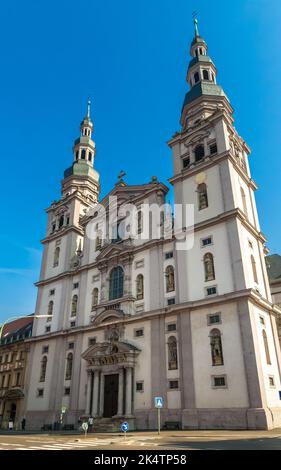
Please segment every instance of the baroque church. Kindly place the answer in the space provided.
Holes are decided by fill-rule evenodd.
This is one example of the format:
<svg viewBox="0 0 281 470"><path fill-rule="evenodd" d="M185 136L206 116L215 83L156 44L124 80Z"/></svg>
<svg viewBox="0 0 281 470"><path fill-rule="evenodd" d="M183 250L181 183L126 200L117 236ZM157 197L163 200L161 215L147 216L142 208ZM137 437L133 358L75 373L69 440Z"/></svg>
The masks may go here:
<svg viewBox="0 0 281 470"><path fill-rule="evenodd" d="M217 82L217 70L195 20L195 35L191 44L187 80L188 87L181 113L181 129L169 141L173 163L173 173L168 181L173 187L175 204L192 204L194 208L194 240L192 249L178 251L175 237L154 239L103 239L97 234L93 239L86 234L95 217L94 207L99 203L107 210L110 197L116 196L119 204L129 202L137 206L138 233L142 231L142 204L164 205L169 188L155 177L147 184L129 185L121 178L109 194L99 201L99 174L95 168L95 144L89 103L87 113L80 126L81 135L74 143L72 165L65 171L61 189L61 198L47 209L48 219L37 298L36 315L49 315L48 319L34 319L29 366L27 373L28 392L25 401L26 429L39 429L58 421L77 429L79 420L93 416L95 429L119 429L121 421L127 420L131 429L155 429L157 425L157 411L154 406L154 397L163 397L162 425L175 421L184 429L232 428L247 429L270 429L281 425L280 369L281 361L276 319L281 311L272 301L265 260L265 238L260 229L254 194L257 187L251 176L248 160L250 150L233 125L233 109L223 89Z"/></svg>

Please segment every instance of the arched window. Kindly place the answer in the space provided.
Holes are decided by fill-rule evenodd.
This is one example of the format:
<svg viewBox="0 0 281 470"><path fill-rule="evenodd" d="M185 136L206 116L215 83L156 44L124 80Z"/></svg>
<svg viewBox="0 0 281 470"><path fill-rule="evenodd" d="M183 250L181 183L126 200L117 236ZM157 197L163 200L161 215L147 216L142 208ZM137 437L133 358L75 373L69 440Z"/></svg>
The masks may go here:
<svg viewBox="0 0 281 470"><path fill-rule="evenodd" d="M208 70L203 70L203 79L205 80L209 80L209 74Z"/></svg>
<svg viewBox="0 0 281 470"><path fill-rule="evenodd" d="M175 289L174 269L171 265L167 267L165 272L166 280L166 292L173 292Z"/></svg>
<svg viewBox="0 0 281 470"><path fill-rule="evenodd" d="M200 51L200 55L203 55L203 49L201 48L198 50Z"/></svg>
<svg viewBox="0 0 281 470"><path fill-rule="evenodd" d="M65 376L65 380L71 380L72 376L73 359L73 355L74 354L70 353L67 355L66 364L66 369Z"/></svg>
<svg viewBox="0 0 281 470"><path fill-rule="evenodd" d="M76 154L76 160L78 160L79 156L79 152L77 149Z"/></svg>
<svg viewBox="0 0 281 470"><path fill-rule="evenodd" d="M199 82L199 74L197 71L194 75L194 81L195 83Z"/></svg>
<svg viewBox="0 0 281 470"><path fill-rule="evenodd" d="M143 214L141 210L140 209L137 213L137 233L140 234L142 233L143 227Z"/></svg>
<svg viewBox="0 0 281 470"><path fill-rule="evenodd" d="M213 329L210 333L210 341L211 349L212 365L215 366L220 366L224 364L223 359L223 354L221 336L220 330L216 329Z"/></svg>
<svg viewBox="0 0 281 470"><path fill-rule="evenodd" d="M266 357L266 361L268 365L271 365L271 361L270 357L268 341L266 331L264 330L262 331L264 346Z"/></svg>
<svg viewBox="0 0 281 470"><path fill-rule="evenodd" d="M53 267L55 267L59 265L60 248L61 247L56 247L55 249L54 256Z"/></svg>
<svg viewBox="0 0 281 470"><path fill-rule="evenodd" d="M52 320L51 316L53 315L53 310L54 302L52 301L50 301L48 305L48 309L47 316L48 314L47 322L53 321Z"/></svg>
<svg viewBox="0 0 281 470"><path fill-rule="evenodd" d="M257 274L256 263L255 259L253 255L251 255L251 261L253 276L255 284L256 283L258 283L258 278Z"/></svg>
<svg viewBox="0 0 281 470"><path fill-rule="evenodd" d="M206 282L209 281L215 280L215 275L214 264L213 255L210 253L206 253L204 256L204 262L205 280Z"/></svg>
<svg viewBox="0 0 281 470"><path fill-rule="evenodd" d="M246 196L243 188L241 186L240 188L242 203L243 211L246 216L248 216L247 204L246 200Z"/></svg>
<svg viewBox="0 0 281 470"><path fill-rule="evenodd" d="M196 147L194 152L195 154L195 160L196 162L200 161L204 158L205 154L204 146L203 145L199 145L197 146Z"/></svg>
<svg viewBox="0 0 281 470"><path fill-rule="evenodd" d="M75 294L72 298L71 317L72 316L76 316L77 312L78 300L78 296L76 295Z"/></svg>
<svg viewBox="0 0 281 470"><path fill-rule="evenodd" d="M202 183L197 186L198 200L198 210L202 210L208 207L208 200L207 187L205 183Z"/></svg>
<svg viewBox="0 0 281 470"><path fill-rule="evenodd" d="M139 274L136 279L136 294L137 300L143 299L144 297L144 278L142 274Z"/></svg>
<svg viewBox="0 0 281 470"><path fill-rule="evenodd" d="M113 268L110 275L109 296L109 300L112 300L120 298L123 296L124 273L122 267L118 266L118 267Z"/></svg>
<svg viewBox="0 0 281 470"><path fill-rule="evenodd" d="M177 349L177 342L176 337L172 336L171 335L168 339L168 366L169 370L173 370L178 369Z"/></svg>
<svg viewBox="0 0 281 470"><path fill-rule="evenodd" d="M92 292L92 311L95 308L98 303L99 292L98 288L94 288Z"/></svg>
<svg viewBox="0 0 281 470"><path fill-rule="evenodd" d="M93 153L89 152L88 157L88 161L92 161L92 154Z"/></svg>
<svg viewBox="0 0 281 470"><path fill-rule="evenodd" d="M45 382L47 366L47 356L43 356L42 360L41 361L40 379L40 382Z"/></svg>
<svg viewBox="0 0 281 470"><path fill-rule="evenodd" d="M64 222L64 217L62 214L59 219L59 228L61 228L63 226Z"/></svg>
<svg viewBox="0 0 281 470"><path fill-rule="evenodd" d="M82 149L81 155L81 159L85 160L86 156L86 150L84 149Z"/></svg>

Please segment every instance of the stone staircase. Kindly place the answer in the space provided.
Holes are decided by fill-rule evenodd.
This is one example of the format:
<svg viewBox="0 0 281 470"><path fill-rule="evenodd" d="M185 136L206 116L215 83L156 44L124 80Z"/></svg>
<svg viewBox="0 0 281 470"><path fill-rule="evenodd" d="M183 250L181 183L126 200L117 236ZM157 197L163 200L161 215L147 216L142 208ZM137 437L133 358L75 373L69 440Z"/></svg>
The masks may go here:
<svg viewBox="0 0 281 470"><path fill-rule="evenodd" d="M129 430L134 430L134 418L128 418L130 419L122 418L116 418L112 417L114 418L94 418L93 432L103 432L108 433L121 432L120 428L122 423L126 420L129 424Z"/></svg>

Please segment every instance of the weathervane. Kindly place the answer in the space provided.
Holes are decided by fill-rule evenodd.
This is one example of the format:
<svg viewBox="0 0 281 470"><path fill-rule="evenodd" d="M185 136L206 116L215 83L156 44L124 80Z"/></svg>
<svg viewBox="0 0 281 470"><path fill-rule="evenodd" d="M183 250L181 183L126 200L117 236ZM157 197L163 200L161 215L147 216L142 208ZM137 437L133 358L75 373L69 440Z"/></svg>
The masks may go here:
<svg viewBox="0 0 281 470"><path fill-rule="evenodd" d="M126 173L122 170L121 170L118 176L119 181L121 182L122 181L124 176L126 176Z"/></svg>

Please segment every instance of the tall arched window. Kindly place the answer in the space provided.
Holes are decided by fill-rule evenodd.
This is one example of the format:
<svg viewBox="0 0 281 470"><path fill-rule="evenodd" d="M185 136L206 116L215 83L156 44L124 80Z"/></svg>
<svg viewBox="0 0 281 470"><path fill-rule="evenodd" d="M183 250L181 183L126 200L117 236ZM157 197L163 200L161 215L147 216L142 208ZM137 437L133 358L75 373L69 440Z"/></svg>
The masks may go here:
<svg viewBox="0 0 281 470"><path fill-rule="evenodd" d="M197 71L194 75L194 81L195 83L199 82L199 74Z"/></svg>
<svg viewBox="0 0 281 470"><path fill-rule="evenodd" d="M54 252L54 256L53 267L55 267L59 265L60 248L61 247L56 247Z"/></svg>
<svg viewBox="0 0 281 470"><path fill-rule="evenodd" d="M209 74L208 70L203 70L203 79L205 80L209 80Z"/></svg>
<svg viewBox="0 0 281 470"><path fill-rule="evenodd" d="M204 146L200 144L201 145L197 145L194 152L195 154L195 161L197 162L203 159L205 155L205 153Z"/></svg>
<svg viewBox="0 0 281 470"><path fill-rule="evenodd" d="M215 273L213 255L210 253L206 253L204 256L203 260L204 262L205 280L206 282L209 281L215 280Z"/></svg>
<svg viewBox="0 0 281 470"><path fill-rule="evenodd" d="M85 160L86 156L86 150L84 149L82 149L81 154L81 159Z"/></svg>
<svg viewBox="0 0 281 470"><path fill-rule="evenodd" d="M242 201L243 211L246 216L248 216L247 204L246 200L246 196L243 188L241 187L240 186L241 197Z"/></svg>
<svg viewBox="0 0 281 470"><path fill-rule="evenodd" d="M65 376L65 380L71 380L72 376L73 359L73 355L74 354L70 353L67 355L66 364L66 369Z"/></svg>
<svg viewBox="0 0 281 470"><path fill-rule="evenodd" d="M137 233L140 234L142 233L143 227L143 214L141 210L140 209L137 213Z"/></svg>
<svg viewBox="0 0 281 470"><path fill-rule="evenodd" d="M64 222L64 215L61 215L59 219L59 228L61 228L63 226Z"/></svg>
<svg viewBox="0 0 281 470"><path fill-rule="evenodd" d="M215 366L220 366L224 364L223 359L223 352L222 347L221 334L220 330L216 329L213 329L210 333L210 341L211 349L212 365Z"/></svg>
<svg viewBox="0 0 281 470"><path fill-rule="evenodd" d="M256 263L255 259L253 255L251 255L251 262L252 268L253 278L255 283L258 283L258 278L257 274Z"/></svg>
<svg viewBox="0 0 281 470"><path fill-rule="evenodd" d="M142 274L139 274L136 279L136 294L137 300L143 299L144 297L144 278Z"/></svg>
<svg viewBox="0 0 281 470"><path fill-rule="evenodd" d="M208 200L207 187L205 183L202 183L197 186L198 200L198 210L202 210L208 207Z"/></svg>
<svg viewBox="0 0 281 470"><path fill-rule="evenodd" d="M124 273L122 267L118 266L118 267L113 268L110 275L109 292L109 300L112 300L120 298L123 296Z"/></svg>
<svg viewBox="0 0 281 470"><path fill-rule="evenodd" d="M171 335L168 339L168 366L169 370L173 370L178 369L177 349L177 342L176 337L172 336Z"/></svg>
<svg viewBox="0 0 281 470"><path fill-rule="evenodd" d="M45 382L47 366L47 356L43 356L42 360L41 361L40 379L40 382Z"/></svg>
<svg viewBox="0 0 281 470"><path fill-rule="evenodd" d="M266 358L266 361L268 365L271 365L271 362L269 348L268 342L267 335L265 330L262 331L264 346Z"/></svg>
<svg viewBox="0 0 281 470"><path fill-rule="evenodd" d="M72 298L71 315L72 316L76 316L77 312L78 300L78 296L76 295L75 294Z"/></svg>
<svg viewBox="0 0 281 470"><path fill-rule="evenodd" d="M173 292L175 289L175 284L174 269L171 265L167 267L165 272L166 280L166 292Z"/></svg>
<svg viewBox="0 0 281 470"><path fill-rule="evenodd" d="M92 161L92 154L90 151L88 154L88 161Z"/></svg>
<svg viewBox="0 0 281 470"><path fill-rule="evenodd" d="M98 288L94 288L92 292L92 310L97 306L98 302L99 292Z"/></svg>
<svg viewBox="0 0 281 470"><path fill-rule="evenodd" d="M53 316L53 310L54 302L52 301L50 301L48 305L48 311L47 313L48 317L47 318L47 322L50 322L52 320L51 316Z"/></svg>

